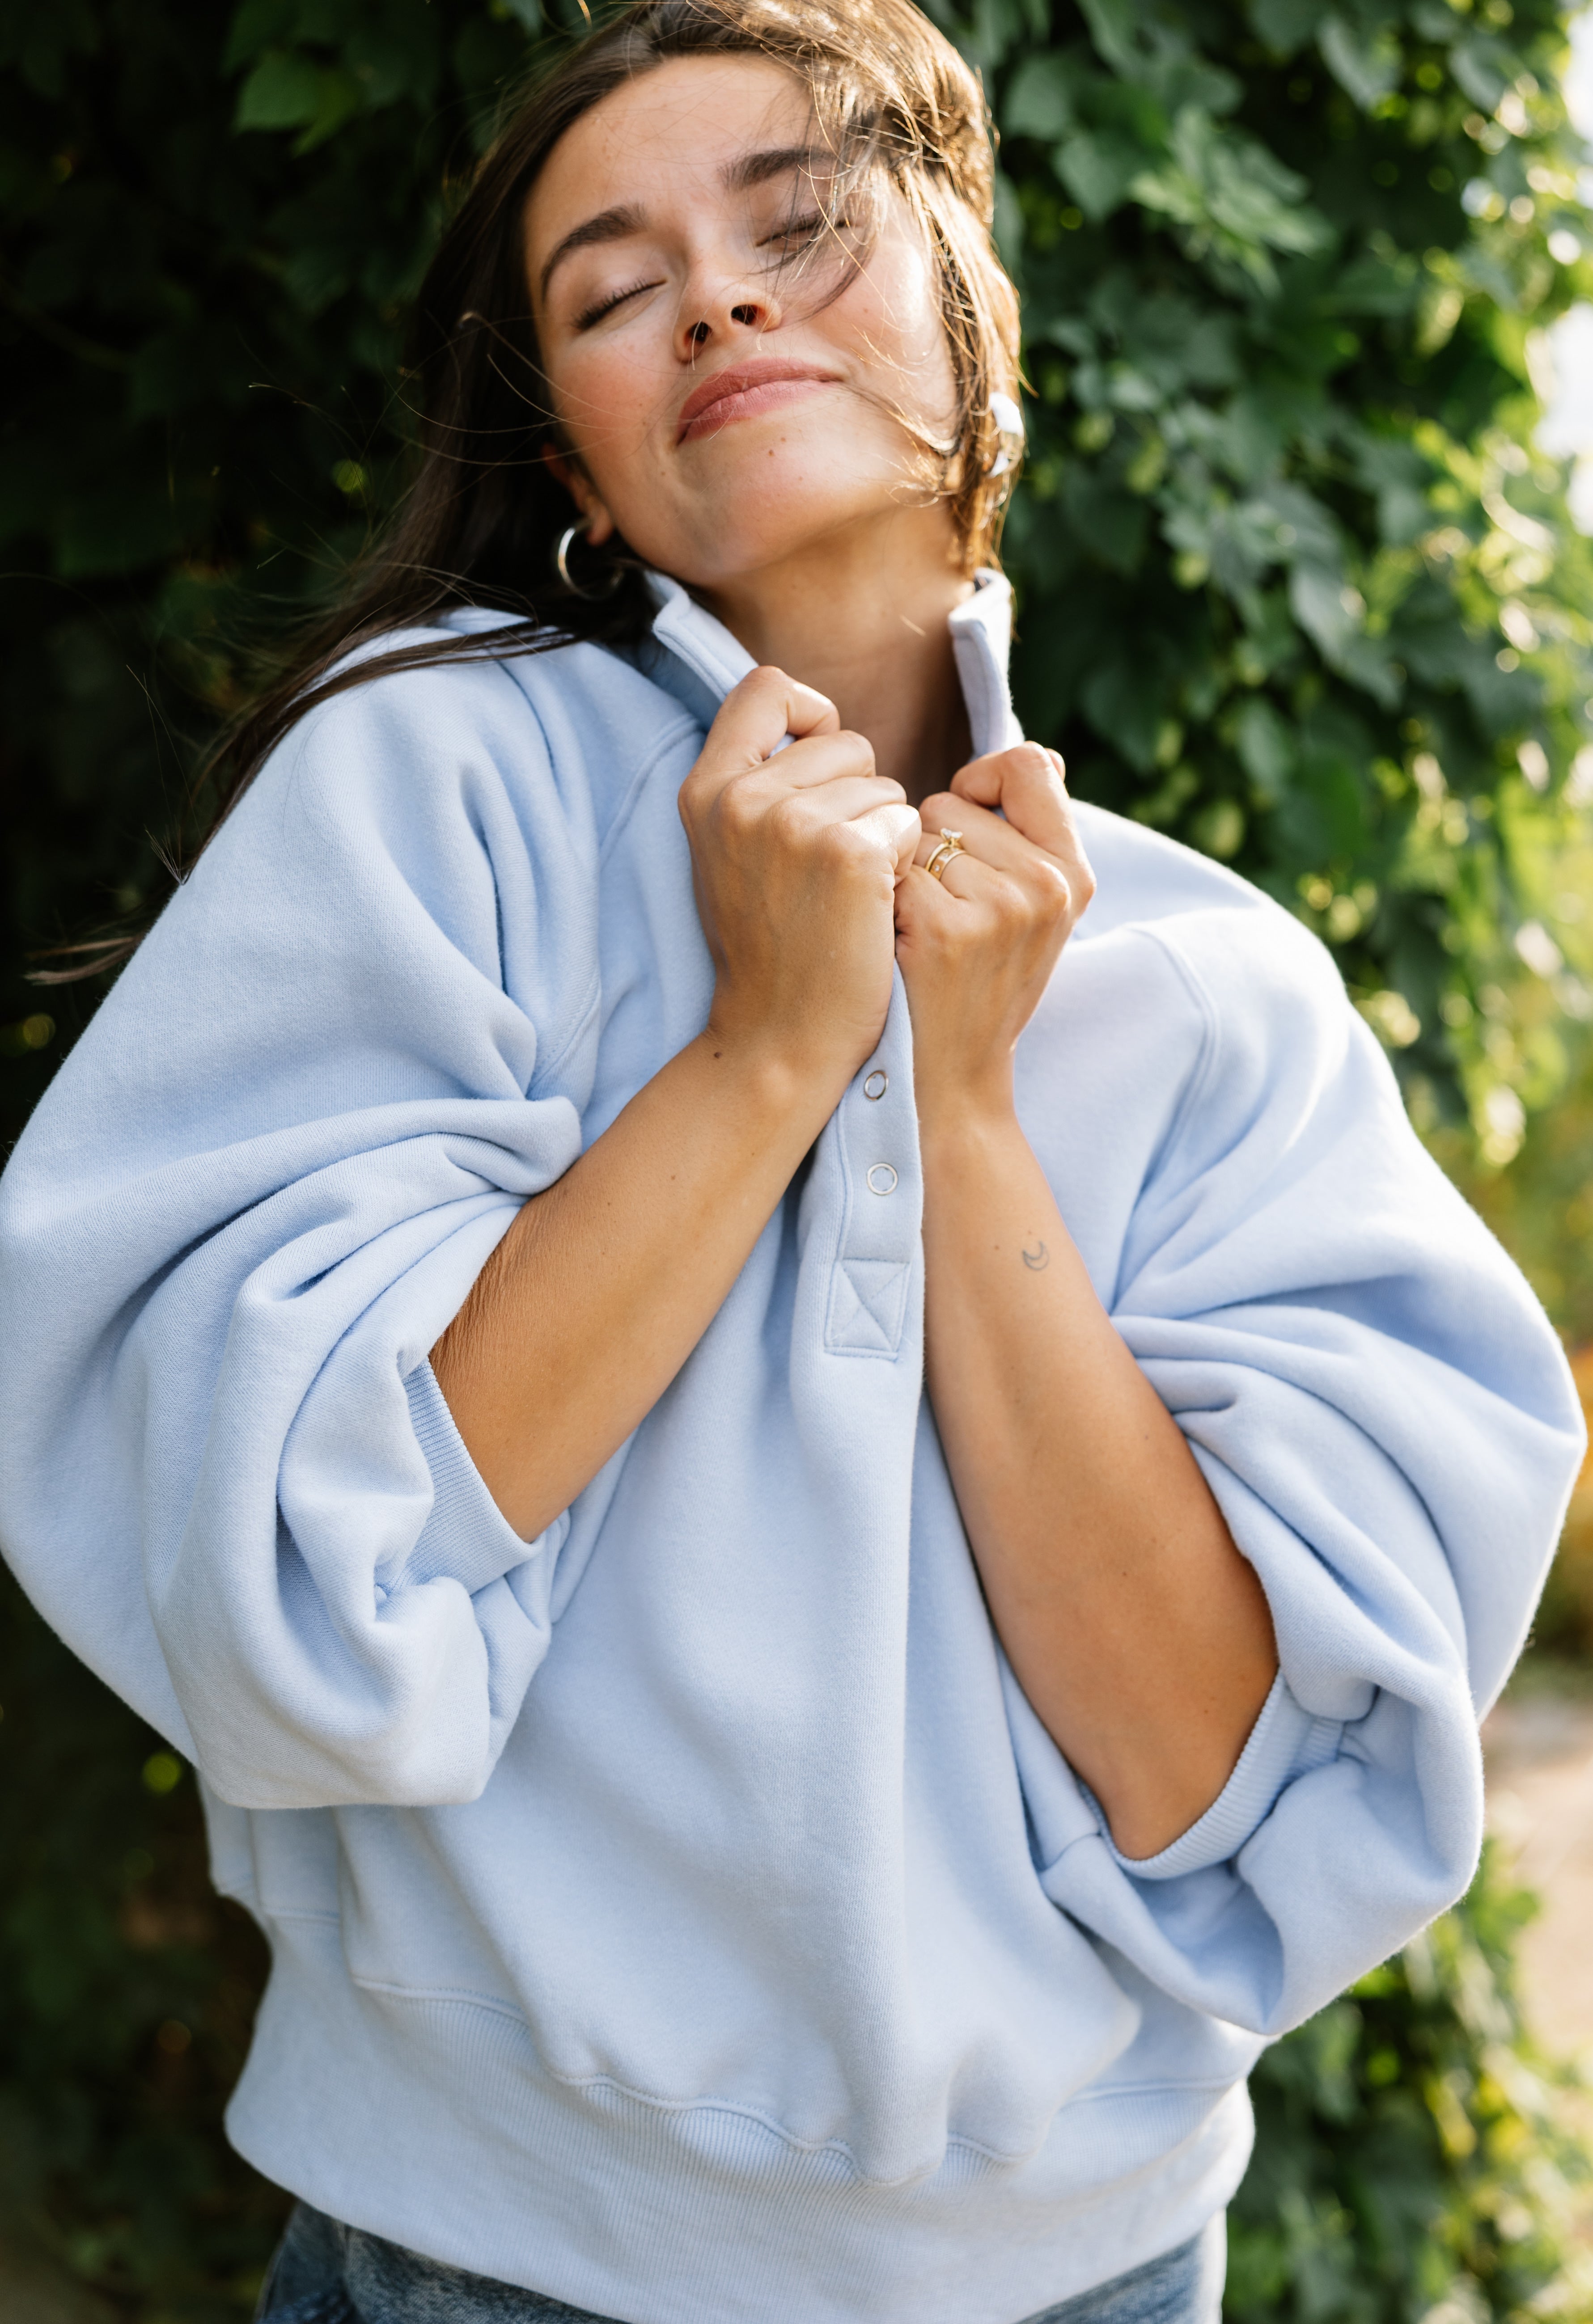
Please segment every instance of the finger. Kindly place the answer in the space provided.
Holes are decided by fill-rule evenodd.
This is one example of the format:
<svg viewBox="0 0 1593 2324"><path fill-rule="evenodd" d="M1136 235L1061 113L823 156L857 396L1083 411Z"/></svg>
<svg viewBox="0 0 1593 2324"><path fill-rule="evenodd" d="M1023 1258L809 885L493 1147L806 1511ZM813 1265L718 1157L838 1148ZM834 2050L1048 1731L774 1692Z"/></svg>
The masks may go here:
<svg viewBox="0 0 1593 2324"><path fill-rule="evenodd" d="M882 805L857 819L875 836L882 849L890 858L898 880L909 870L922 832L918 811L904 803Z"/></svg>
<svg viewBox="0 0 1593 2324"><path fill-rule="evenodd" d="M841 778L861 777L888 785L891 796L897 800L905 798L904 788L892 779L875 776L874 749L865 737L854 731L842 729L815 734L794 742L766 763L768 775L785 788L805 788L820 786Z"/></svg>
<svg viewBox="0 0 1593 2324"><path fill-rule="evenodd" d="M848 816L848 823L877 849L897 880L912 862L912 853L919 843L919 809L901 802L887 802L882 807L874 807L863 816Z"/></svg>
<svg viewBox="0 0 1593 2324"><path fill-rule="evenodd" d="M873 750L862 736L843 731L811 736L792 744L768 761L717 770L709 766L707 750L681 788L681 806L689 828L697 827L728 811L755 819L782 804L844 781L863 787L855 792L849 813L861 812L883 800L900 802L906 797L901 784L875 775Z"/></svg>
<svg viewBox="0 0 1593 2324"><path fill-rule="evenodd" d="M1063 778L1065 769L1060 755L1036 743L1025 742L969 762L957 772L951 786L953 795L1001 812L1014 828L1049 853L1060 855L1079 845Z"/></svg>
<svg viewBox="0 0 1593 2324"><path fill-rule="evenodd" d="M699 764L724 779L768 760L789 735L800 739L838 733L838 715L828 698L771 666L751 671L727 696L714 720Z"/></svg>
<svg viewBox="0 0 1593 2324"><path fill-rule="evenodd" d="M1033 844L991 812L945 793L925 799L920 810L925 837L917 853L916 862L924 868L942 846L947 831L955 830L962 842L961 853L1014 873L1033 861ZM943 859L947 870L957 859L955 854Z"/></svg>
<svg viewBox="0 0 1593 2324"><path fill-rule="evenodd" d="M921 812L926 831L933 832L947 825L961 830L968 851L1019 880L1032 875L1036 860L1047 860L1051 873L1060 869L1066 881L1076 914L1083 912L1095 893L1096 881L1076 826L1071 802L1060 792L1059 817L1048 831L1049 844L1041 842L1014 817L1005 818L954 792L934 796L922 803ZM992 761L973 761L974 768L987 769Z"/></svg>
<svg viewBox="0 0 1593 2324"><path fill-rule="evenodd" d="M773 795L773 811L792 819L797 828L814 829L831 823L868 818L883 807L903 807L907 804L902 786L888 779L872 776L841 775L810 785L801 785ZM917 811L909 808L915 834L918 827ZM785 753L778 764L783 768ZM770 769L772 778L778 770Z"/></svg>
<svg viewBox="0 0 1593 2324"><path fill-rule="evenodd" d="M944 859L941 870L935 873L924 872L925 886L935 887L959 904L966 905L988 900L993 881L1001 877L995 868L969 852L962 851Z"/></svg>
<svg viewBox="0 0 1593 2324"><path fill-rule="evenodd" d="M994 771L1001 782L1001 811L1008 825L1058 862L1066 879L1075 918L1087 909L1096 891L1097 882L1078 825L1074 805L1066 789L1064 761L1059 752L1029 742L996 756L996 762L971 762L986 782ZM952 779L955 793L961 774L969 769Z"/></svg>

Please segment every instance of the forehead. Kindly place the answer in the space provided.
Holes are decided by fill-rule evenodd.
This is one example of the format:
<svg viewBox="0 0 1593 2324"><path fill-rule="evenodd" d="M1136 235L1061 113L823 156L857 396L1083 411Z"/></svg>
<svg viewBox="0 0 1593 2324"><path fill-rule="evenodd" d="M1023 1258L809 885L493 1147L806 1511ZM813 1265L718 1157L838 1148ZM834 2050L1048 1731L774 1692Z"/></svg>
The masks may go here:
<svg viewBox="0 0 1593 2324"><path fill-rule="evenodd" d="M554 146L532 191L525 214L528 253L533 263L585 217L621 206L650 210L682 198L723 198L736 159L754 148L805 143L812 114L810 94L795 75L768 59L747 55L673 58L620 85L575 122Z"/></svg>

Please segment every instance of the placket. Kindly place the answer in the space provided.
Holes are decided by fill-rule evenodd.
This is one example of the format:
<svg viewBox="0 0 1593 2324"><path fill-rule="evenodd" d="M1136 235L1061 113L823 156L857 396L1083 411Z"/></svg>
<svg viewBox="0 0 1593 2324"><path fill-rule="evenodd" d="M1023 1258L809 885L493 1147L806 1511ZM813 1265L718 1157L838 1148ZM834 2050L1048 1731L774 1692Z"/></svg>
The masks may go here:
<svg viewBox="0 0 1593 2324"><path fill-rule="evenodd" d="M900 1355L908 1323L922 1297L921 1249L922 1180L912 1066L912 1036L905 990L897 970L883 1038L847 1091L820 1139L803 1204L810 1235L836 1220L824 1329L825 1351L839 1355L894 1360Z"/></svg>
<svg viewBox="0 0 1593 2324"><path fill-rule="evenodd" d="M905 990L897 969L883 1038L851 1084L819 1139L799 1211L802 1268L829 1267L822 1345L828 1354L895 1361L907 1345L915 1361L922 1344L922 1180L912 1066L912 1034ZM1010 625L1010 593L999 576L981 575L974 595L949 617L950 632L976 754L1000 750L1017 738L1005 678ZM674 580L654 574L649 578L660 607L653 632L718 700L755 665L744 648Z"/></svg>

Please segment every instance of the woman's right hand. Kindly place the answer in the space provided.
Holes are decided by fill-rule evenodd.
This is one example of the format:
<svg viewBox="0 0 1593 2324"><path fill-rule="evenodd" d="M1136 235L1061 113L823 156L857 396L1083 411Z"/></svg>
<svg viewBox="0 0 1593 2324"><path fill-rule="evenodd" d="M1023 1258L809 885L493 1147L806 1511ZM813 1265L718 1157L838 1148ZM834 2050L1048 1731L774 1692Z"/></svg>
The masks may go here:
<svg viewBox="0 0 1593 2324"><path fill-rule="evenodd" d="M894 890L917 846L921 822L897 783L875 777L871 745L840 727L832 704L770 668L746 678L724 703L679 798L691 849L699 908L718 975L708 1027L655 1074L560 1180L523 1204L431 1356L437 1379L470 1456L509 1524L530 1541L568 1506L657 1402L714 1318L847 1083L877 1044L888 1011L895 951Z"/></svg>
<svg viewBox="0 0 1593 2324"><path fill-rule="evenodd" d="M714 1038L830 1084L836 1096L877 1044L888 1010L894 956L894 892L919 843L920 821L899 783L875 775L873 748L862 735L840 729L833 704L773 667L752 671L727 696L680 793L680 809L691 849L699 913L718 974L709 1028Z"/></svg>

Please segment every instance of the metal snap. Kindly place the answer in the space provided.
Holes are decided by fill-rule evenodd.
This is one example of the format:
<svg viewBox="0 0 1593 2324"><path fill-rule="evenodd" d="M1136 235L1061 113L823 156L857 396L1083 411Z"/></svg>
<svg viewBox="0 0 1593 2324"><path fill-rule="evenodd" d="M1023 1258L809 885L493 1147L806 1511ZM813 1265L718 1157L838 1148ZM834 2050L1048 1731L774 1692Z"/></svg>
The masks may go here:
<svg viewBox="0 0 1593 2324"><path fill-rule="evenodd" d="M888 1076L883 1069L876 1069L869 1074L863 1085L865 1096L874 1102L883 1098L888 1087Z"/></svg>
<svg viewBox="0 0 1593 2324"><path fill-rule="evenodd" d="M887 1195L894 1192L898 1183L898 1173L889 1163L877 1163L869 1168L866 1174L866 1182L871 1192L881 1196Z"/></svg>

